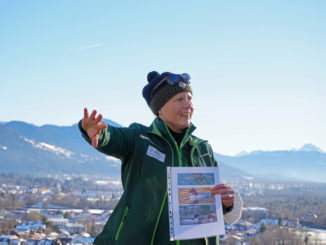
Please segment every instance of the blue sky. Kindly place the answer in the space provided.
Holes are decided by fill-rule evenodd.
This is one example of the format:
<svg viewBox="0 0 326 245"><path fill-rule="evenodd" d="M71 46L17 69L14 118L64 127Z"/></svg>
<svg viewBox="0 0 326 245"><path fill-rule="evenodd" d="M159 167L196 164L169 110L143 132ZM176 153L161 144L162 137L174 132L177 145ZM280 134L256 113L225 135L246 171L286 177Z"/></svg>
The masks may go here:
<svg viewBox="0 0 326 245"><path fill-rule="evenodd" d="M38 125L50 124L61 125L73 125L83 116L83 108L96 109L107 118L126 126L135 121L149 125L154 117L142 97L141 92L146 82L147 73L153 70L178 73L187 72L192 76L195 110L192 122L198 127L194 134L209 141L217 153L233 155L242 151L287 149L298 148L307 143L313 143L326 151L326 1L123 1L0 1L0 102L1 108L0 121L20 120Z"/></svg>

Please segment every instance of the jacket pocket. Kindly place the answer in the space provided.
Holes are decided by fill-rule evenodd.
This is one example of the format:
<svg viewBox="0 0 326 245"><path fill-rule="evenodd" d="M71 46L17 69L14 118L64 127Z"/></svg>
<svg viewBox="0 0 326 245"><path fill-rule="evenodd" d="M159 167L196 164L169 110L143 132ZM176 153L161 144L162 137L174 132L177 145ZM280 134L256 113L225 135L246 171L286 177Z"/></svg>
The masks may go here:
<svg viewBox="0 0 326 245"><path fill-rule="evenodd" d="M117 241L119 237L120 232L124 225L129 209L129 206L127 206L124 210L122 218L119 225L115 236L115 240Z"/></svg>

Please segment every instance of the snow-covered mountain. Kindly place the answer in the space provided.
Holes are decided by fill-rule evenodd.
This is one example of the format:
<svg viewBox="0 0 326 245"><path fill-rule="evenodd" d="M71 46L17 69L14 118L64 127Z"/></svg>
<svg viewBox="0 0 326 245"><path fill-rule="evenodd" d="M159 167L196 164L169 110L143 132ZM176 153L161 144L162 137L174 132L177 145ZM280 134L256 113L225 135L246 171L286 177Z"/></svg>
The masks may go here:
<svg viewBox="0 0 326 245"><path fill-rule="evenodd" d="M249 173L254 176L259 176L265 179L268 178L276 178L277 175L279 179L289 180L296 179L326 183L326 153L324 152L318 147L311 144L307 144L298 149L288 150L266 151L254 151L250 153L245 153L239 154L234 157L226 156L215 154L216 159L222 163L228 164L228 165Z"/></svg>
<svg viewBox="0 0 326 245"><path fill-rule="evenodd" d="M81 136L77 124L70 126L65 126L45 125L40 127L20 121L14 121L0 124L0 172L15 172L35 174L62 174L64 173L110 175L120 176L120 161L112 157L107 156L93 149ZM316 146L309 143L298 149L279 151L254 151L249 153L243 152L233 157L215 153L215 156L220 166L221 178L230 178L237 179L244 178L251 176L266 178L276 178L286 180L298 179L321 182L326 182L326 153ZM120 127L121 125L109 120L105 120L109 124Z"/></svg>
<svg viewBox="0 0 326 245"><path fill-rule="evenodd" d="M116 175L120 175L120 161L113 158L108 158L91 147L85 141L81 136L78 129L77 124L69 127L61 127L50 125L39 127L22 122L11 122L0 125L0 172L14 172L34 174L64 174L62 173Z"/></svg>

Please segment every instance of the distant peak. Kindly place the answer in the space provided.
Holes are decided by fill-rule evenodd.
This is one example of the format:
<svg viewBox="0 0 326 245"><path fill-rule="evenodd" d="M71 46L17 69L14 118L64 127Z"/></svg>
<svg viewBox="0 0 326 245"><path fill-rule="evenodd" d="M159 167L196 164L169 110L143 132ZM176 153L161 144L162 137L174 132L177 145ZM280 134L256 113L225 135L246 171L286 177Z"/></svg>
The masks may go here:
<svg viewBox="0 0 326 245"><path fill-rule="evenodd" d="M320 148L312 144L307 144L303 145L300 149L297 150L299 151L314 152L319 152L324 153L324 151Z"/></svg>
<svg viewBox="0 0 326 245"><path fill-rule="evenodd" d="M233 156L235 157L239 157L244 156L250 154L246 151L241 151L241 152Z"/></svg>

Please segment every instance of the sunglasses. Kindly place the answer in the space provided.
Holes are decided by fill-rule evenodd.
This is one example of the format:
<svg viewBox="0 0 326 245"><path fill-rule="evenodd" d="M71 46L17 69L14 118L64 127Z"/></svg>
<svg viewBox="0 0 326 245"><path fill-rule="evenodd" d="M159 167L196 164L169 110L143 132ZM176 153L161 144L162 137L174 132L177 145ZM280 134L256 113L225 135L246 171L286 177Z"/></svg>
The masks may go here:
<svg viewBox="0 0 326 245"><path fill-rule="evenodd" d="M150 96L151 99L153 95L153 93L159 86L165 82L168 82L169 85L173 85L178 84L181 82L183 82L187 84L191 84L190 83L191 78L189 74L185 73L181 73L183 74L174 74L163 78L152 90Z"/></svg>

